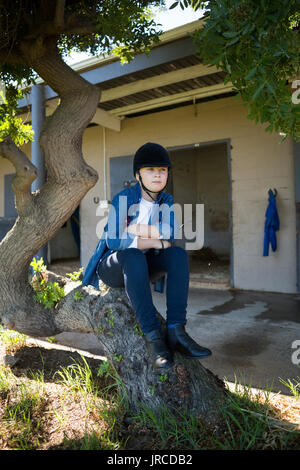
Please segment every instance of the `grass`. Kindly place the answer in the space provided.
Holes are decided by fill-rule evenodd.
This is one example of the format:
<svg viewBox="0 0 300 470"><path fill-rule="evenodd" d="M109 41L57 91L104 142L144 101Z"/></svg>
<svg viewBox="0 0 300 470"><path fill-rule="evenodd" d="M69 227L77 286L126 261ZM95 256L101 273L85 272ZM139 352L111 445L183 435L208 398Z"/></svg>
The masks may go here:
<svg viewBox="0 0 300 470"><path fill-rule="evenodd" d="M165 450L199 450L203 449L238 450L269 450L300 449L300 419L299 378L284 381L290 396L274 394L270 390L256 391L249 386L243 385L236 379L235 383L228 393L229 399L226 406L222 408L223 423L222 427L212 429L202 420L195 416L174 410L162 409L159 415L145 407L137 414L129 414L126 405L126 395L120 391L120 379L111 363L94 361L74 353L62 351L44 350L26 345L25 337L0 327L0 344L6 353L12 353L20 359L14 368L0 366L0 450L58 449L63 450L131 450L136 449Z"/></svg>

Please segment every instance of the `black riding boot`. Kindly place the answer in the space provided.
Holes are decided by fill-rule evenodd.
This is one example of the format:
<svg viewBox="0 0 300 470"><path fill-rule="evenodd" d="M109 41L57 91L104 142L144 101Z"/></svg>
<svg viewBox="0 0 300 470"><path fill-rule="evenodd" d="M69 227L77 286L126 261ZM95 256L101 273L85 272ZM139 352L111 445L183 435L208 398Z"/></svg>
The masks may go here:
<svg viewBox="0 0 300 470"><path fill-rule="evenodd" d="M153 367L156 368L166 369L172 366L173 360L172 353L168 348L165 342L162 331L158 329L145 334L145 338L148 350L152 360Z"/></svg>
<svg viewBox="0 0 300 470"><path fill-rule="evenodd" d="M174 351L178 351L185 356L190 359L201 359L209 356L213 353L210 350L199 345L186 333L185 329L184 324L181 324L172 328L168 328L167 337L167 343L170 349Z"/></svg>

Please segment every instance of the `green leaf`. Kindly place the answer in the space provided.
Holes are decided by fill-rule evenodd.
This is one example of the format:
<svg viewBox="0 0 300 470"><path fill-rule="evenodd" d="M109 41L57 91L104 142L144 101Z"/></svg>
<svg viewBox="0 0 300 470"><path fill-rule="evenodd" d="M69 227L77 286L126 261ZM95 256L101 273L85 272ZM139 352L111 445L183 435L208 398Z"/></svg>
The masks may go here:
<svg viewBox="0 0 300 470"><path fill-rule="evenodd" d="M237 38L236 38L231 41L227 43L227 46L230 46L238 42L240 39L238 36Z"/></svg>
<svg viewBox="0 0 300 470"><path fill-rule="evenodd" d="M254 68L252 68L246 76L245 78L246 80L250 80L255 74L257 70L257 69L256 65Z"/></svg>
<svg viewBox="0 0 300 470"><path fill-rule="evenodd" d="M266 83L267 87L272 94L275 94L275 91L271 84L267 81Z"/></svg>
<svg viewBox="0 0 300 470"><path fill-rule="evenodd" d="M177 2L173 3L170 7L169 10L173 9L177 6L179 2Z"/></svg>
<svg viewBox="0 0 300 470"><path fill-rule="evenodd" d="M265 85L265 82L263 82L257 89L253 95L252 98L254 100L259 96Z"/></svg>
<svg viewBox="0 0 300 470"><path fill-rule="evenodd" d="M235 31L233 32L227 31L223 33L223 36L229 38L236 37L239 33Z"/></svg>

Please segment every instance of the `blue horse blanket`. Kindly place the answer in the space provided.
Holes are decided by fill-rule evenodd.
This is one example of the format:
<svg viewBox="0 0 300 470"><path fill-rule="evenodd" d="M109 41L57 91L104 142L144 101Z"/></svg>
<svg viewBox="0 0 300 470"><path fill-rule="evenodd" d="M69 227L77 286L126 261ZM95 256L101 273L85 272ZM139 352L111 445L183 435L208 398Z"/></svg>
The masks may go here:
<svg viewBox="0 0 300 470"><path fill-rule="evenodd" d="M277 249L276 231L278 231L280 226L279 218L276 205L276 200L273 191L270 189L268 193L269 195L269 203L265 215L264 241L263 256L269 256L269 246L271 243L272 250L274 253Z"/></svg>

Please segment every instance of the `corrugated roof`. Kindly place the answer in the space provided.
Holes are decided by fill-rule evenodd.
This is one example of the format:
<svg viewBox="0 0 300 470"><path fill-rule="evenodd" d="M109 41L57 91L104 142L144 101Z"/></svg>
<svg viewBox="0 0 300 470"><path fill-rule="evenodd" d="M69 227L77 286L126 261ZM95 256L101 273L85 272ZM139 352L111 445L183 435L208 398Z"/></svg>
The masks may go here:
<svg viewBox="0 0 300 470"><path fill-rule="evenodd" d="M148 102L155 99L169 96L212 86L224 83L225 73L221 71L215 73L199 74L199 76L190 79L180 80L176 82L161 86L154 86L153 88L122 96L105 102L99 103L100 108L109 112L118 108L118 115L123 113L119 108L139 103ZM152 67L104 82L100 85L102 90L111 90L120 86L136 83L142 80L191 67L202 63L201 58L196 55L190 55L190 56ZM125 110L124 115L127 114Z"/></svg>

